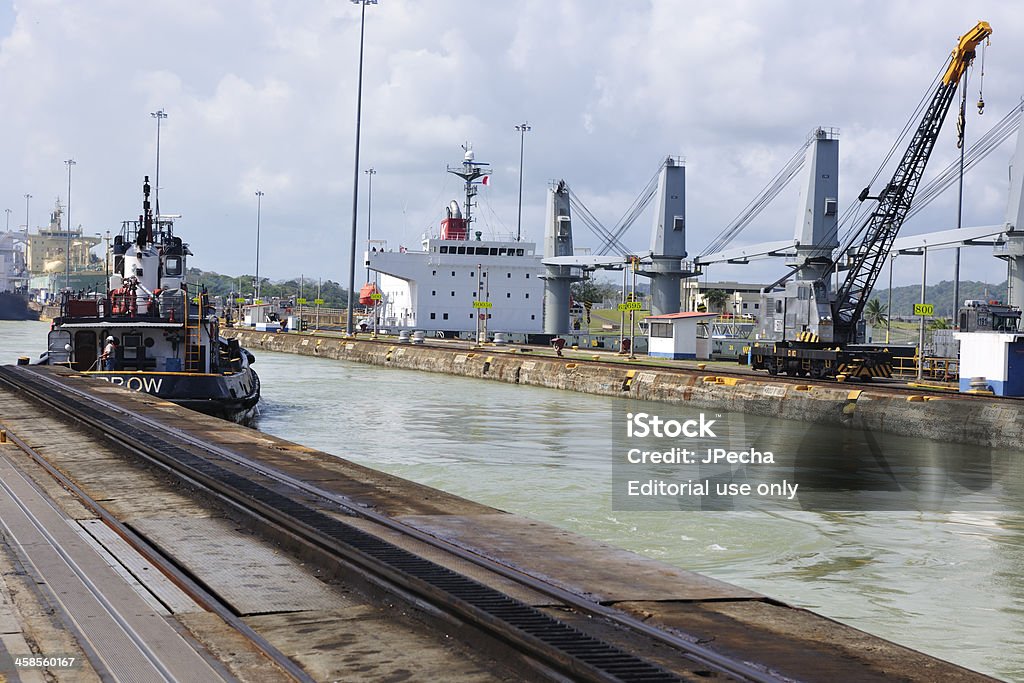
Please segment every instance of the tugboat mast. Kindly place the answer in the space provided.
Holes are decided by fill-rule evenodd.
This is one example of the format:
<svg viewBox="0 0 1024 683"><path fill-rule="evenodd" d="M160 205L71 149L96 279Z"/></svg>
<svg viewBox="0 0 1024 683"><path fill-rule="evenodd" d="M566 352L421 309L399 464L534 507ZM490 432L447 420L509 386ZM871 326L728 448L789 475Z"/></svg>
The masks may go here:
<svg viewBox="0 0 1024 683"><path fill-rule="evenodd" d="M466 198L464 208L464 217L466 229L466 238L469 239L471 233L470 229L472 218L473 197L475 197L478 191L476 180L482 177L489 175L492 171L487 162L475 162L475 155L470 144L466 143L462 147L465 152L462 165L457 167L448 166L446 171L463 179L465 184L465 192Z"/></svg>

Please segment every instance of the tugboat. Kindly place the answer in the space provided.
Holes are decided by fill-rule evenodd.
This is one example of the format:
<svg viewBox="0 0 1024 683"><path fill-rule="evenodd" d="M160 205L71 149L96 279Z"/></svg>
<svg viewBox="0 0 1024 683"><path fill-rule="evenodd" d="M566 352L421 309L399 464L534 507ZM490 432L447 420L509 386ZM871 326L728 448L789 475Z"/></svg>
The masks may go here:
<svg viewBox="0 0 1024 683"><path fill-rule="evenodd" d="M207 414L243 423L253 418L260 395L260 380L251 367L255 357L235 341L219 335L219 323L204 287L190 291L185 279L188 245L173 233L173 221L164 216L153 216L149 200L150 188L148 175L143 183L143 212L137 220L125 221L113 242L113 270L106 295L68 292L62 293L59 316L54 319L48 337L48 348L39 363L68 366L82 373L134 391L141 391Z"/></svg>

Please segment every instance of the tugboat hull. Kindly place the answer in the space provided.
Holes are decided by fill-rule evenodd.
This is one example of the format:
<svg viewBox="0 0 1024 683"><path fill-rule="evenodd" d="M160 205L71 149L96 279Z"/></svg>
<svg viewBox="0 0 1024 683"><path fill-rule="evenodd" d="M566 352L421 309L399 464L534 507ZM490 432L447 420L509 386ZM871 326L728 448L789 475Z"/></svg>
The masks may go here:
<svg viewBox="0 0 1024 683"><path fill-rule="evenodd" d="M202 413L244 424L249 422L254 416L260 396L260 382L258 376L252 368L246 367L242 371L226 375L165 372L87 372L83 374L100 379L132 391L141 391Z"/></svg>

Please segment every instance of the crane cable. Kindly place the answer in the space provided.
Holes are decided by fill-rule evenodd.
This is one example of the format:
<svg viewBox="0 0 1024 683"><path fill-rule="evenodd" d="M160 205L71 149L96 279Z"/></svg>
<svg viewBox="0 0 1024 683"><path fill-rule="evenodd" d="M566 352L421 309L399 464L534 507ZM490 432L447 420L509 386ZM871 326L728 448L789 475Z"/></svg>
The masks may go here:
<svg viewBox="0 0 1024 683"><path fill-rule="evenodd" d="M1001 119L974 144L968 147L965 153L964 173L967 172L997 148L1020 127L1024 102L1020 102L1010 112ZM912 206L907 215L907 220L927 206L959 178L959 160L954 160L918 191Z"/></svg>
<svg viewBox="0 0 1024 683"><path fill-rule="evenodd" d="M979 83L979 96L977 106L979 115L983 115L985 104L983 97L983 92L984 66L986 50L987 47L990 43L990 37L982 44Z"/></svg>
<svg viewBox="0 0 1024 683"><path fill-rule="evenodd" d="M652 178L619 220L611 232L614 242L621 244L620 239L647 207L653 198L657 190L658 181L661 172L667 161L662 161ZM598 255L607 255L614 245L609 241L602 245L598 251Z"/></svg>
<svg viewBox="0 0 1024 683"><path fill-rule="evenodd" d="M869 183L860 195L865 197L871 186L875 183L905 139L911 131L916 131L925 109L930 105L942 76L948 68L952 58L951 56L938 71L910 116ZM850 206L837 224L837 232L844 230L839 249L836 253L840 256L848 252L864 233L871 221L874 209L877 205L877 199L873 199L872 212L861 218L860 213L866 203L862 201Z"/></svg>
<svg viewBox="0 0 1024 683"><path fill-rule="evenodd" d="M702 257L721 251L732 242L769 203L774 200L796 175L802 167L805 161L805 153L812 140L810 136L805 142L761 191L715 238L701 253Z"/></svg>
<svg viewBox="0 0 1024 683"><path fill-rule="evenodd" d="M615 239L614 235L592 214L576 193L569 188L570 205L574 216L579 217L583 224L593 232L602 240L604 244L612 244L621 256L627 255L627 249L622 243Z"/></svg>

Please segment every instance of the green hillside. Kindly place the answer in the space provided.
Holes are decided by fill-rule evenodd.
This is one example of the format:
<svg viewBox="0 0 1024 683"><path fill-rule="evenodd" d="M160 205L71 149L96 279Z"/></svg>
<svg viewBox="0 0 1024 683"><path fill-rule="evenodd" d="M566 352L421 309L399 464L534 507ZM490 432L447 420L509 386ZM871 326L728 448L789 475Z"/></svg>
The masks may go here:
<svg viewBox="0 0 1024 683"><path fill-rule="evenodd" d="M1006 301L1007 283L1005 279L1002 283L996 284L973 281L961 281L959 294L960 304L969 299L995 300ZM943 281L926 288L926 302L935 305L935 317L953 318L953 281ZM920 302L920 286L912 286L893 287L891 312L895 318L913 319L913 305ZM876 287L871 297L877 297L883 305L887 302L888 290L884 287Z"/></svg>

